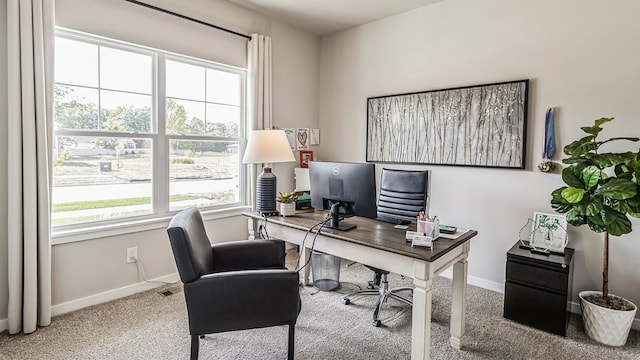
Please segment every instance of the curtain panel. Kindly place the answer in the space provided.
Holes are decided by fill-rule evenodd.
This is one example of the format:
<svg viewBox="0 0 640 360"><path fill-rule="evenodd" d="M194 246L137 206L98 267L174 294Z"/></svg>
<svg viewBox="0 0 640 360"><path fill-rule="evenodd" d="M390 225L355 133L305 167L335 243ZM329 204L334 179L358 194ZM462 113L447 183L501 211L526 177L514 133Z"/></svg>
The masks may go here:
<svg viewBox="0 0 640 360"><path fill-rule="evenodd" d="M249 126L249 130L272 129L272 77L271 54L271 37L257 34L251 34L251 39L248 43L247 47L248 61L248 72L247 91L248 95L247 108L247 113ZM257 169L255 165L250 165L250 197L251 203L255 207Z"/></svg>
<svg viewBox="0 0 640 360"><path fill-rule="evenodd" d="M248 114L251 125L251 129L257 130L264 129L270 129L272 125L272 77L271 54L271 38L267 36L255 34L251 34L251 39L248 43Z"/></svg>
<svg viewBox="0 0 640 360"><path fill-rule="evenodd" d="M48 326L51 319L51 251L50 240L51 155L53 99L54 0L7 0L8 92L8 216L8 325L10 334L34 332L38 326Z"/></svg>

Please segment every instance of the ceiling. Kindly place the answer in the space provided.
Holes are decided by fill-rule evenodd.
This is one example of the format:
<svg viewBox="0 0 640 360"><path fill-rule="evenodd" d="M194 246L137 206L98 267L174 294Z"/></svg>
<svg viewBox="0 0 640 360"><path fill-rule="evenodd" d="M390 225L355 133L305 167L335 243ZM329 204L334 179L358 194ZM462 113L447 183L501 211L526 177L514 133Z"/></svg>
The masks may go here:
<svg viewBox="0 0 640 360"><path fill-rule="evenodd" d="M275 19L321 36L387 17L432 4L444 0L229 0L244 7L250 8Z"/></svg>

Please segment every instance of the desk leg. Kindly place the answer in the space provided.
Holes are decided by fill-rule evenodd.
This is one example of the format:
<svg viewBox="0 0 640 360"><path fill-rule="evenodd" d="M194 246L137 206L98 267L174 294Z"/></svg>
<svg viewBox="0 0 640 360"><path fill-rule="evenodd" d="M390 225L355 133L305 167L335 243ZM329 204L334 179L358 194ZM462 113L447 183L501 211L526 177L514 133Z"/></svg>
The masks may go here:
<svg viewBox="0 0 640 360"><path fill-rule="evenodd" d="M465 308L467 284L467 258L460 260L453 265L453 279L452 298L450 328L451 337L450 342L453 347L459 350L461 349L461 339L464 334L465 326Z"/></svg>
<svg viewBox="0 0 640 360"><path fill-rule="evenodd" d="M302 285L307 286L311 283L309 281L311 266L310 258L311 256L311 252L309 248L304 247L300 246L300 266L307 264L304 268L302 272L302 277L301 281Z"/></svg>
<svg viewBox="0 0 640 360"><path fill-rule="evenodd" d="M247 218L248 224L247 223L248 229L248 240L255 240L255 222L253 218Z"/></svg>
<svg viewBox="0 0 640 360"><path fill-rule="evenodd" d="M430 360L431 325L432 295L432 280L421 280L414 277L414 282L412 316L412 327L411 360Z"/></svg>

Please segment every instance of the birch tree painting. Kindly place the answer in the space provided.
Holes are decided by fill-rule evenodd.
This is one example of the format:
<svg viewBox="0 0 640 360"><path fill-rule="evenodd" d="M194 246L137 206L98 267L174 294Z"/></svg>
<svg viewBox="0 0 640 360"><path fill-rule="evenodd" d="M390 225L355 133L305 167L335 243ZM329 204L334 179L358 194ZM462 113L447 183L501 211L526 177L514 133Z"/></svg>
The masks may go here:
<svg viewBox="0 0 640 360"><path fill-rule="evenodd" d="M376 162L453 165L512 168L524 168L525 157L528 80L408 94L368 98L367 149L367 161Z"/></svg>

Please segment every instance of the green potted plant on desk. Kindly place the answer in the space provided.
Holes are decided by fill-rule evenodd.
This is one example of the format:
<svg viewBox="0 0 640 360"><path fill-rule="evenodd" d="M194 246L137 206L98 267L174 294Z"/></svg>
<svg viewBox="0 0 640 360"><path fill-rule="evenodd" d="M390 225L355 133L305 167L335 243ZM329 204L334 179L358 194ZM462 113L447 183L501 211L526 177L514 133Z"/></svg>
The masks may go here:
<svg viewBox="0 0 640 360"><path fill-rule="evenodd" d="M297 195L294 191L284 192L285 193L279 192L277 199L279 206L279 211L282 216L291 216L295 214L296 206Z"/></svg>
<svg viewBox="0 0 640 360"><path fill-rule="evenodd" d="M613 141L626 141L637 142L640 138L630 137L619 137L606 140L597 140L603 125L614 118L602 118L594 121L593 126L580 128L588 135L564 147L564 152L568 157L561 161L569 166L562 170L562 179L567 184L553 191L551 203L554 210L560 213L566 213L567 222L574 226L588 225L592 231L603 234L603 275L602 291L583 291L579 294L585 329L588 336L597 341L608 345L621 346L625 344L637 309L635 304L618 296L609 294L608 285L609 244L610 236L620 236L632 232L632 225L627 215L640 218L640 155L639 150L615 153L598 153L599 148L606 143Z"/></svg>

